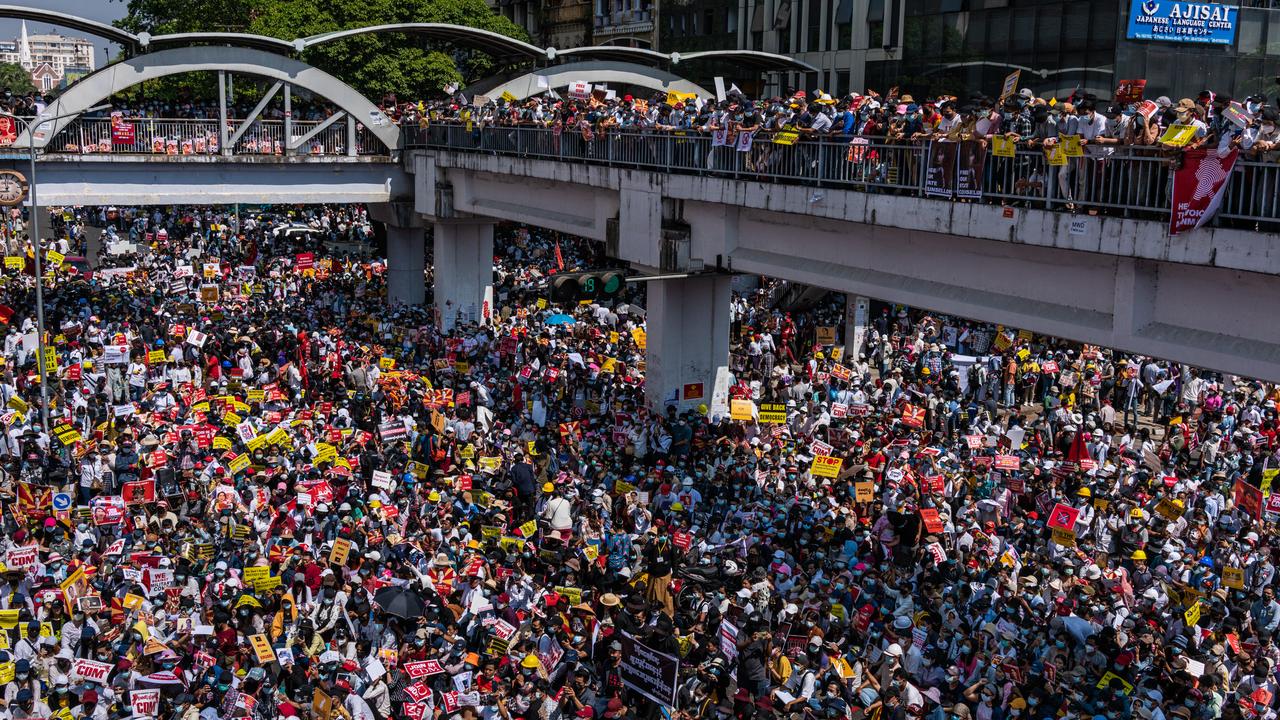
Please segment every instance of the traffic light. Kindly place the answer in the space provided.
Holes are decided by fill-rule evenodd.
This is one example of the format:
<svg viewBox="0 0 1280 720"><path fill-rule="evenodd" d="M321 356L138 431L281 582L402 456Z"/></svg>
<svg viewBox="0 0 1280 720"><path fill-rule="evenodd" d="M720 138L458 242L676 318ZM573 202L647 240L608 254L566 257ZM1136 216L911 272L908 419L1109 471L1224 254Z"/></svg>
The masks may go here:
<svg viewBox="0 0 1280 720"><path fill-rule="evenodd" d="M579 273L557 274L552 281L551 297L554 302L563 303L575 303L588 300L592 301L612 299L620 294L626 281L621 273L613 271Z"/></svg>

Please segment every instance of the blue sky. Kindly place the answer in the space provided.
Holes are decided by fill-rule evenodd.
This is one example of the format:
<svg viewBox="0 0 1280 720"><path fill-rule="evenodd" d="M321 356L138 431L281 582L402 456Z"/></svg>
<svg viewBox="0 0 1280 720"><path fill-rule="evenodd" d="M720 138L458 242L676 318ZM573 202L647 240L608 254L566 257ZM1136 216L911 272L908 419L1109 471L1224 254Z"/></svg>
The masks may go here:
<svg viewBox="0 0 1280 720"><path fill-rule="evenodd" d="M127 10L127 3L118 0L13 0L13 4L22 5L80 16L106 23L123 17ZM44 33L53 31L68 35L81 35L94 41L96 48L95 66L101 67L104 63L104 48L113 56L119 51L118 46L98 38L86 35L70 29L60 28L43 23L27 21L29 34ZM0 40L7 41L20 35L21 20L0 19Z"/></svg>

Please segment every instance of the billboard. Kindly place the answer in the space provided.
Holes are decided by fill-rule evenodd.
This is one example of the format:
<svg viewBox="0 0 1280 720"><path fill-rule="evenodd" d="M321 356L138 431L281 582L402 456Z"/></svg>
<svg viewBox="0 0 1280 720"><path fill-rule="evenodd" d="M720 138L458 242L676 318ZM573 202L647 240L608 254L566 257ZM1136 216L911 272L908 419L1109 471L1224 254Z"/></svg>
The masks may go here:
<svg viewBox="0 0 1280 720"><path fill-rule="evenodd" d="M1230 45L1234 45L1239 8L1235 6L1211 2L1188 2L1176 0L1131 0L1127 35L1127 39Z"/></svg>

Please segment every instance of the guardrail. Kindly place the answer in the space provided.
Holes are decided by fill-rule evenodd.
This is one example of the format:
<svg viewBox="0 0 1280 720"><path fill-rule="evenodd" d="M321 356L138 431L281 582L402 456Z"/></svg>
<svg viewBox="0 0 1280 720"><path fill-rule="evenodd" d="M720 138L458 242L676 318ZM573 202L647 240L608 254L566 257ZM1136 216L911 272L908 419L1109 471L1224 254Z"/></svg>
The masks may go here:
<svg viewBox="0 0 1280 720"><path fill-rule="evenodd" d="M219 155L220 151L219 120L146 118L125 119L118 128L110 118L82 118L76 120L50 140L43 152L61 154ZM366 126L357 123L354 152L349 151L347 124L340 119L317 133L289 154L325 156L346 155L388 155L387 149ZM232 148L232 155L286 155L285 123L281 120L255 120ZM293 121L289 129L293 139L302 138L321 123L317 121ZM227 133L229 139L243 121L229 119Z"/></svg>
<svg viewBox="0 0 1280 720"><path fill-rule="evenodd" d="M426 127L403 127L403 147L448 149L778 183L938 198L927 179L927 145L888 143L869 138L804 138L792 144L774 144L772 134L759 133L745 146L716 146L711 135L697 132L599 132L586 139L581 132L517 126L466 127L449 123L436 123ZM1013 157L997 157L982 149L981 178L970 185L971 192L951 195L955 200L990 203L1168 221L1176 153L1148 147L1112 146L1110 155L1067 159L1065 166L1052 165L1040 149L1018 149ZM1214 224L1266 231L1280 231L1280 163L1238 160Z"/></svg>

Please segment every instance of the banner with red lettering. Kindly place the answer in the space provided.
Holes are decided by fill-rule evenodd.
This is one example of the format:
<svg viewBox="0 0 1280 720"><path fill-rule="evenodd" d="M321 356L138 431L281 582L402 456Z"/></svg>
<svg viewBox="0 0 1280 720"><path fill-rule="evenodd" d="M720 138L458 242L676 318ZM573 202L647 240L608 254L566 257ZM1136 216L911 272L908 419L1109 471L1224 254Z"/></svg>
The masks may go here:
<svg viewBox="0 0 1280 720"><path fill-rule="evenodd" d="M1174 235L1203 226L1214 216L1221 204L1227 183L1238 157L1238 150L1233 150L1222 158L1216 151L1200 149L1186 151L1183 155L1181 167L1174 173L1173 196L1169 234Z"/></svg>

